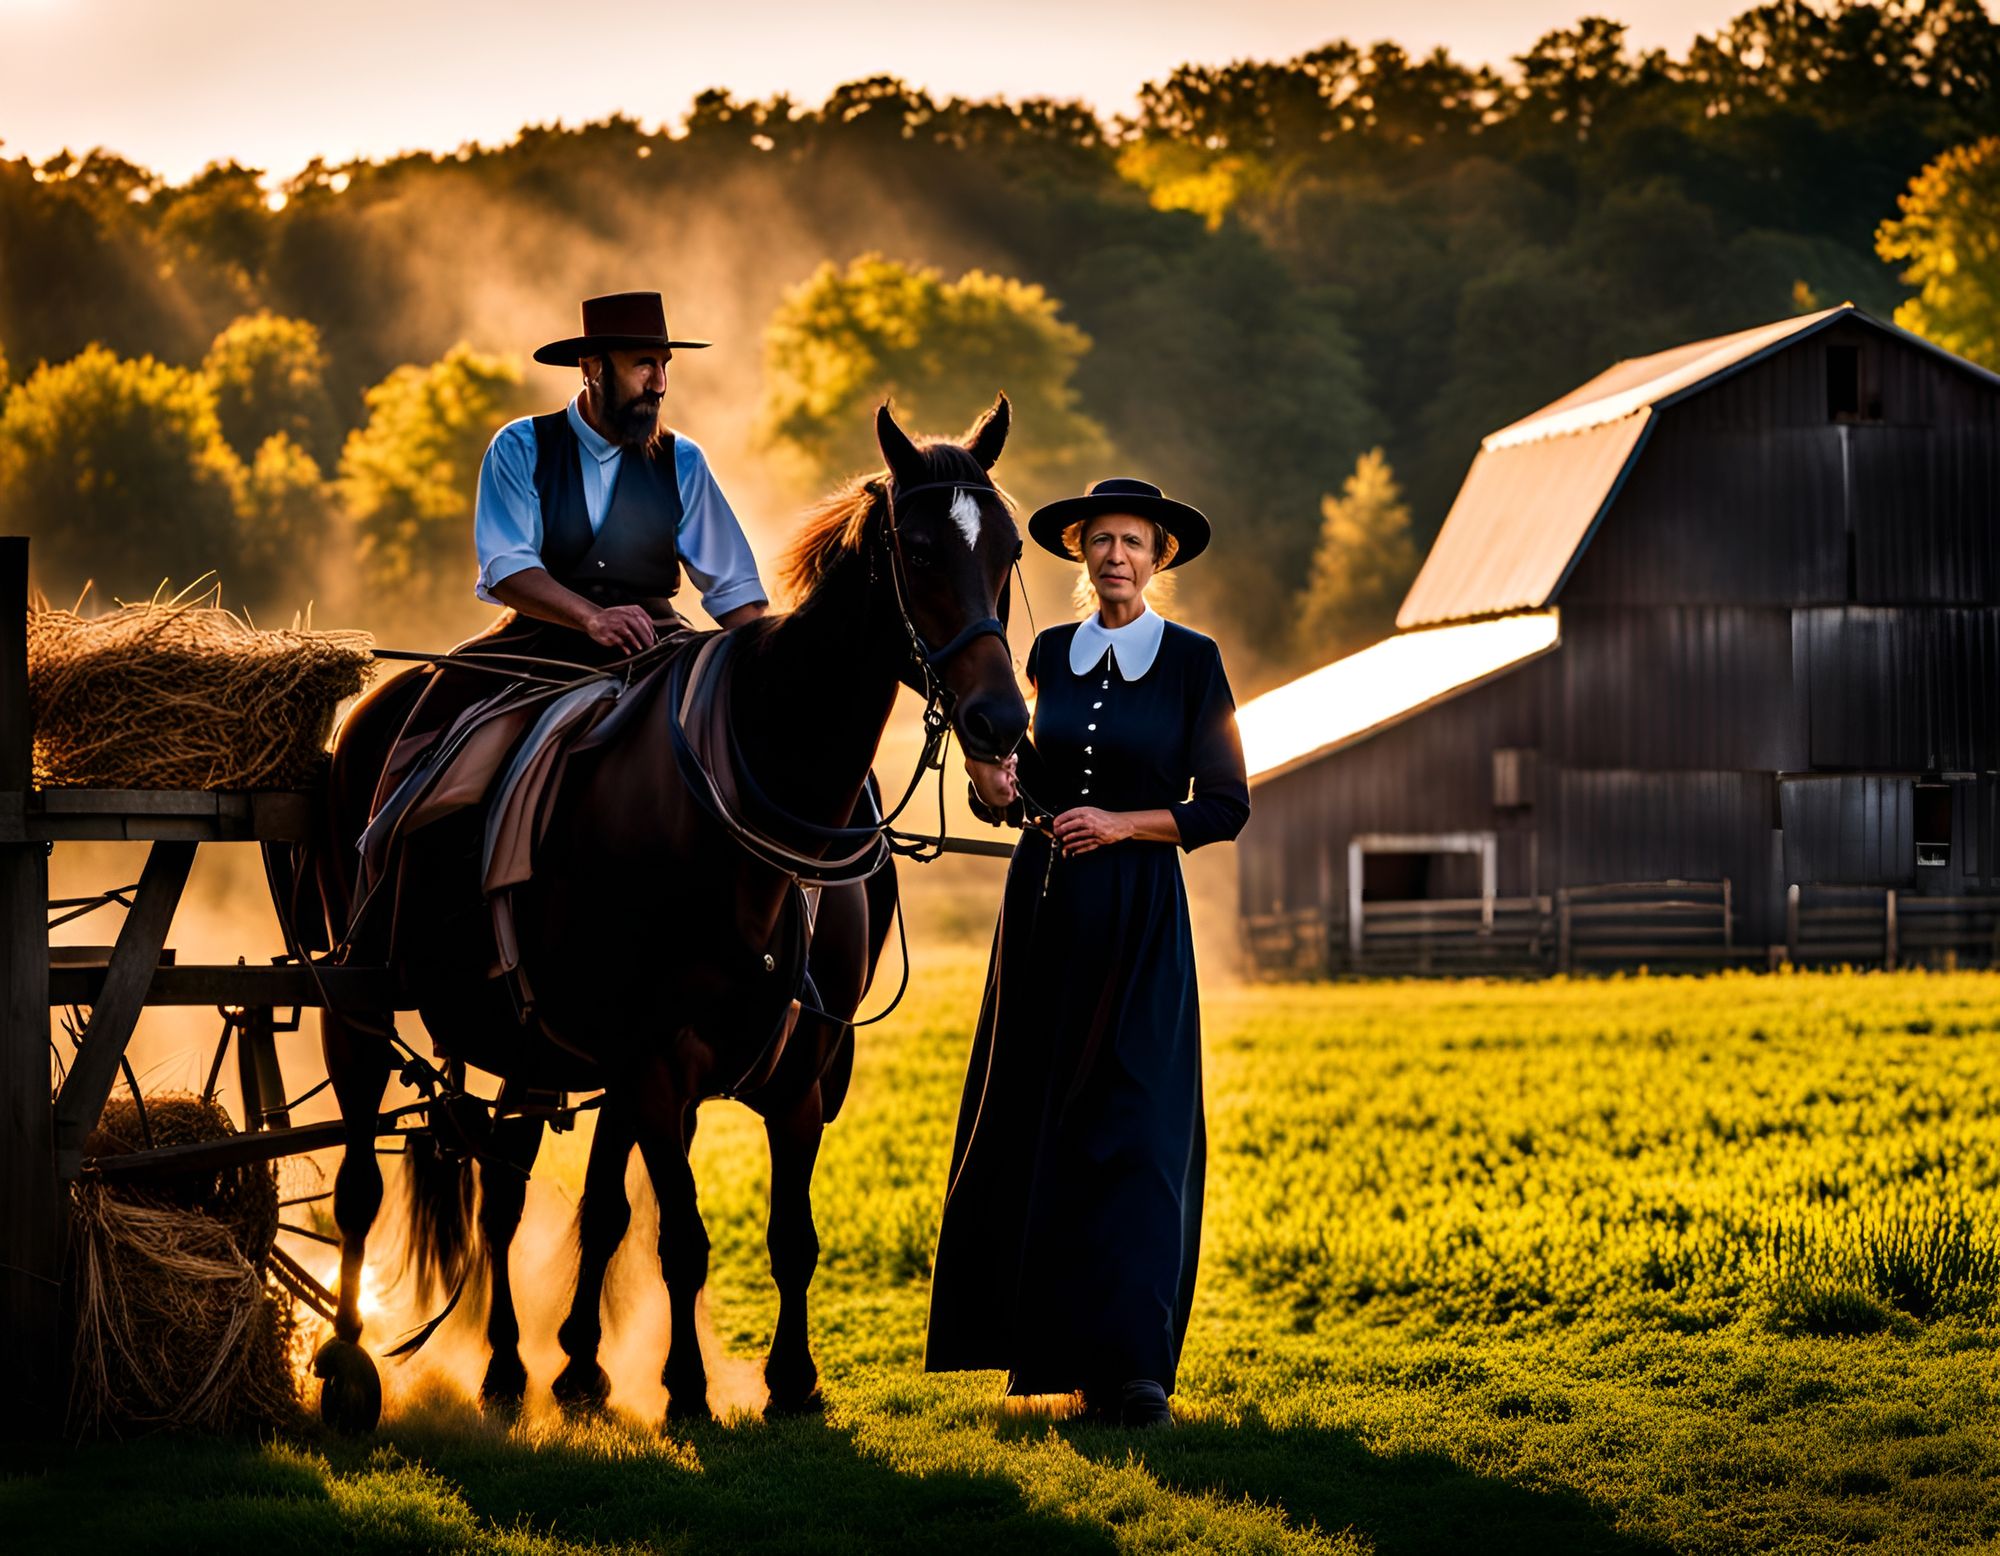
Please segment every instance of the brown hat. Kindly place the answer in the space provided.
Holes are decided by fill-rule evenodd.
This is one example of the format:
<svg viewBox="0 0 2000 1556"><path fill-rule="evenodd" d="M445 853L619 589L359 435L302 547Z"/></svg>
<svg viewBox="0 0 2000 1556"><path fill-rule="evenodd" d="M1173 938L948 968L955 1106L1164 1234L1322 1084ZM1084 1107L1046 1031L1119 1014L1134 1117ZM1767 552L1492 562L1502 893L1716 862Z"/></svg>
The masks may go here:
<svg viewBox="0 0 2000 1556"><path fill-rule="evenodd" d="M582 307L583 334L546 344L533 353L535 361L552 366L575 366L585 359L608 351L652 348L675 349L701 349L711 344L703 340L670 340L661 293L654 291L615 293L584 300Z"/></svg>

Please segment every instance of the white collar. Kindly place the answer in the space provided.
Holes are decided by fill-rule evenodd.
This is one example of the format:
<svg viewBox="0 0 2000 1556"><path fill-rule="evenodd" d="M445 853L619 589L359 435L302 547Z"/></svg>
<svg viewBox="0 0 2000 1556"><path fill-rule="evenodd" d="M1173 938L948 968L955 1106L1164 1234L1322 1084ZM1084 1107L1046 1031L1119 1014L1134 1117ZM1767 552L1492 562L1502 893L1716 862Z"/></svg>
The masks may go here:
<svg viewBox="0 0 2000 1556"><path fill-rule="evenodd" d="M588 423L581 410L582 394L580 390L568 405L568 420L583 448L602 465L622 455L624 445L604 437Z"/></svg>
<svg viewBox="0 0 2000 1556"><path fill-rule="evenodd" d="M1146 605L1136 619L1119 628L1106 628L1096 612L1079 624L1069 649L1069 665L1073 674L1083 676L1102 660L1107 649L1115 650L1117 667L1121 678L1129 682L1142 678L1151 669L1164 634L1165 619Z"/></svg>

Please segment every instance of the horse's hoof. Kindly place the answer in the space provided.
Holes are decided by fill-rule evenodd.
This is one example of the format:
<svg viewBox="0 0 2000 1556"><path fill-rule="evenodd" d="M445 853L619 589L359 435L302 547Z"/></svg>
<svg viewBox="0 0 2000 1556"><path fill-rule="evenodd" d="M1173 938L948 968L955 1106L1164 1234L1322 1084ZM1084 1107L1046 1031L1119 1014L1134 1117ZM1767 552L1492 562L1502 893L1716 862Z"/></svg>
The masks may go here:
<svg viewBox="0 0 2000 1556"><path fill-rule="evenodd" d="M335 1338L327 1341L316 1354L313 1365L314 1374L323 1380L319 1409L323 1421L336 1432L358 1436L374 1430L381 1416L381 1384L376 1366L366 1351L356 1343Z"/></svg>
<svg viewBox="0 0 2000 1556"><path fill-rule="evenodd" d="M825 1404L821 1391L815 1386L802 1396L784 1397L774 1393L768 1401L763 1414L767 1420L811 1416L823 1413Z"/></svg>
<svg viewBox="0 0 2000 1556"><path fill-rule="evenodd" d="M566 1411L584 1413L602 1410L608 1402L611 1386L607 1373L597 1362L578 1359L569 1362L552 1384L552 1393L558 1405Z"/></svg>
<svg viewBox="0 0 2000 1556"><path fill-rule="evenodd" d="M482 1381L480 1393L482 1406L489 1410L508 1412L518 1411L525 1397L527 1385L527 1372L518 1355L503 1356L496 1353L490 1360Z"/></svg>

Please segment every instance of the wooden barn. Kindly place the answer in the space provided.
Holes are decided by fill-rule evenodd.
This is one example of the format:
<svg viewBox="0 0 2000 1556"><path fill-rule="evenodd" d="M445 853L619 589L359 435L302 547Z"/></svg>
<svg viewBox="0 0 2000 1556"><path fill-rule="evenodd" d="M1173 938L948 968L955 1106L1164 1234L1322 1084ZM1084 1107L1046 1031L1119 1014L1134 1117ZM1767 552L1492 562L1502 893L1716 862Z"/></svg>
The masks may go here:
<svg viewBox="0 0 2000 1556"><path fill-rule="evenodd" d="M1253 700L1240 711L1256 802L1238 851L1245 941L1257 964L1279 971L1700 961L1992 959L2000 893L2000 378L1847 305L1622 363L1485 441L1398 616L1396 636Z"/></svg>

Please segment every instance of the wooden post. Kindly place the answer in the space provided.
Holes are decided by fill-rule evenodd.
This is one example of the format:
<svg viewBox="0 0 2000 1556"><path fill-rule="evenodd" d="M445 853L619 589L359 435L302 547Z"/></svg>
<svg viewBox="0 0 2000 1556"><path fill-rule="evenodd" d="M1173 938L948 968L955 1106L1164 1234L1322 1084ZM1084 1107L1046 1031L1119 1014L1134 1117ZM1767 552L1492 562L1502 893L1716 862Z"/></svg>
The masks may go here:
<svg viewBox="0 0 2000 1556"><path fill-rule="evenodd" d="M65 1178L74 1178L80 1169L83 1142L97 1124L145 1001L197 849L195 841L155 841L107 967L106 976L55 1106L59 1173Z"/></svg>
<svg viewBox="0 0 2000 1556"><path fill-rule="evenodd" d="M1558 888L1557 897L1557 972L1566 976L1572 969L1572 927L1569 888Z"/></svg>
<svg viewBox="0 0 2000 1556"><path fill-rule="evenodd" d="M61 1429L64 1379L60 1297L66 1216L54 1150L49 1037L46 845L25 839L27 799L32 786L32 730L26 668L28 541L0 536L0 948L0 1175L0 1383L0 1398L20 1405L8 1411L8 1434L55 1436Z"/></svg>
<svg viewBox="0 0 2000 1556"><path fill-rule="evenodd" d="M1794 964L1798 962L1800 950L1800 911L1801 889L1798 883L1788 885L1786 898L1787 936L1787 952L1789 960Z"/></svg>
<svg viewBox="0 0 2000 1556"><path fill-rule="evenodd" d="M1885 907L1885 965L1888 970L1895 970L1898 964L1899 947L1898 920L1898 893L1892 888L1886 892Z"/></svg>
<svg viewBox="0 0 2000 1556"><path fill-rule="evenodd" d="M281 1068L275 1045L275 1021L271 1006L246 1007L236 1037L245 1131L291 1127Z"/></svg>

